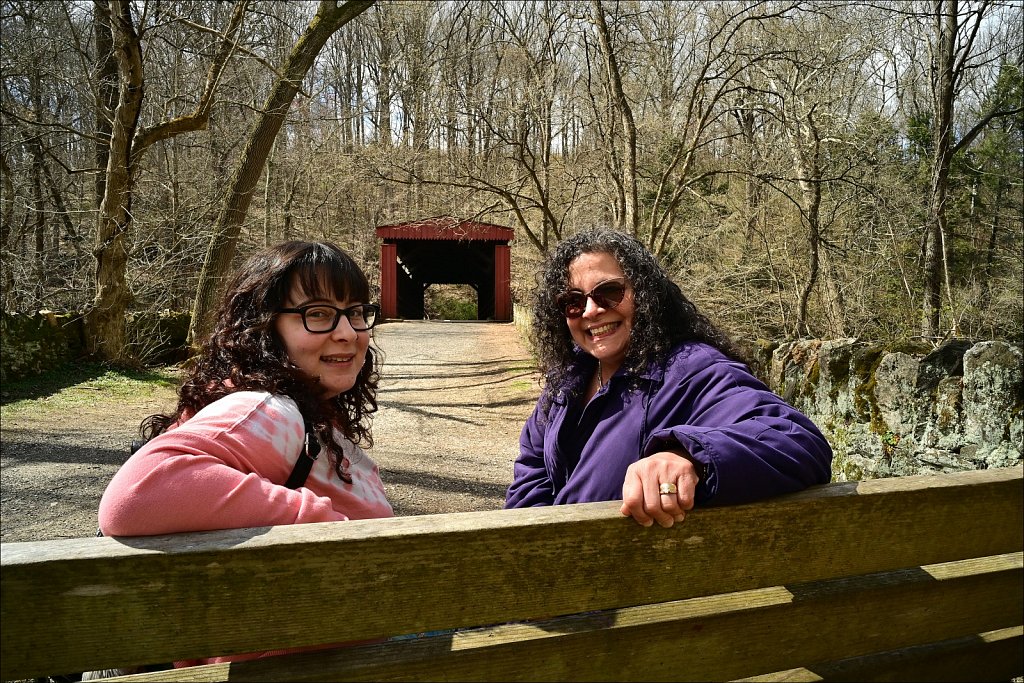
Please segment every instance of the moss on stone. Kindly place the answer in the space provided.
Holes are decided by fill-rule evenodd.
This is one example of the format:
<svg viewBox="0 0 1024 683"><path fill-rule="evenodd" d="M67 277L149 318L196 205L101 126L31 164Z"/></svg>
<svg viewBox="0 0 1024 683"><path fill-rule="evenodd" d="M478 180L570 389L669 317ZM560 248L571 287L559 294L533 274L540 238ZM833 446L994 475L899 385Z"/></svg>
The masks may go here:
<svg viewBox="0 0 1024 683"><path fill-rule="evenodd" d="M810 368L801 384L800 395L804 397L811 397L814 393L816 388L820 382L820 359L813 360Z"/></svg>
<svg viewBox="0 0 1024 683"><path fill-rule="evenodd" d="M824 383L829 387L828 396L829 400L834 404L838 402L840 395L849 392L852 356L864 344L855 342L836 346L829 346L827 351L819 355L819 360L823 365Z"/></svg>
<svg viewBox="0 0 1024 683"><path fill-rule="evenodd" d="M875 373L882 360L885 349L880 346L871 344L859 350L853 354L850 363L850 375L858 380L852 388L853 394L853 404L857 415L863 419L870 419L872 423L881 422L881 418L874 394L876 384Z"/></svg>
<svg viewBox="0 0 1024 683"><path fill-rule="evenodd" d="M932 352L933 348L930 343L917 339L904 339L893 342L884 350L889 353L903 353L917 357L918 356L922 357Z"/></svg>
<svg viewBox="0 0 1024 683"><path fill-rule="evenodd" d="M852 461L846 450L835 450L832 463L832 480L860 481L866 478L865 471L863 467Z"/></svg>
<svg viewBox="0 0 1024 683"><path fill-rule="evenodd" d="M947 433L954 429L959 420L962 413L962 377L950 377L940 382L936 390L936 416L935 423L937 428L943 433ZM948 397L948 401L941 400L944 396Z"/></svg>
<svg viewBox="0 0 1024 683"><path fill-rule="evenodd" d="M753 373L767 385L770 380L770 375L772 358L774 351L779 347L780 342L759 338L754 341L753 344L742 348L743 352L748 356L751 364L750 368Z"/></svg>

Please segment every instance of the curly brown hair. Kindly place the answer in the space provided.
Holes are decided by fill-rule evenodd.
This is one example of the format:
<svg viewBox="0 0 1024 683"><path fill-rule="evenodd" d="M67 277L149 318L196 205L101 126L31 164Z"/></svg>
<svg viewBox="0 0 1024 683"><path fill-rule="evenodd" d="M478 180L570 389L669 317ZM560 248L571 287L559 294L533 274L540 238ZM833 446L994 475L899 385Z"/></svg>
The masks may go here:
<svg viewBox="0 0 1024 683"><path fill-rule="evenodd" d="M350 390L328 400L321 398L316 378L307 377L289 358L273 323L293 287L297 287L310 297L369 303L370 289L367 278L351 256L334 244L322 242L288 241L256 253L245 262L230 281L216 314L214 329L202 346L179 390L179 400L174 413L152 415L144 420L140 429L143 439L151 438L224 396L238 390L263 391L292 398L329 453L338 474L346 481L351 480L344 469L341 446L334 441L333 430L337 429L352 442L373 445L369 421L377 409L376 392L379 379L380 352L371 345L355 384Z"/></svg>
<svg viewBox="0 0 1024 683"><path fill-rule="evenodd" d="M731 358L746 363L742 354L729 338L710 321L687 297L659 263L655 257L637 238L602 226L584 230L562 241L548 257L540 274L533 298L534 318L531 331L541 370L546 380L545 396L548 400L562 391L572 391L571 367L577 358L577 351L563 313L557 304L557 297L569 288L569 265L584 253L608 253L615 258L633 289L635 306L629 344L622 367L634 375L643 371L650 363L663 361L671 349L684 341L698 341L712 345Z"/></svg>

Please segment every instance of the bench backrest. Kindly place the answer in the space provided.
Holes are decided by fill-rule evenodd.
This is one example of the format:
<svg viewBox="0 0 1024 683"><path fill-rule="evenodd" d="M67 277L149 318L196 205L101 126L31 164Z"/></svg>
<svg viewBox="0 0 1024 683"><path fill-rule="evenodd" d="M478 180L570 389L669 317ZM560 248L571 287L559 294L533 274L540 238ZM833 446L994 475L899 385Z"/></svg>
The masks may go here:
<svg viewBox="0 0 1024 683"><path fill-rule="evenodd" d="M995 667L994 676L1021 666L1023 528L1021 468L831 484L758 504L696 510L672 529L644 528L620 516L612 503L235 530L145 538L94 538L2 544L2 680L125 665L382 638L437 630L498 625L489 628L196 669L191 680L409 679L568 680L733 679L795 669L814 672L866 671L918 661L951 672L946 660L964 662ZM180 680L179 673L147 675L154 680Z"/></svg>

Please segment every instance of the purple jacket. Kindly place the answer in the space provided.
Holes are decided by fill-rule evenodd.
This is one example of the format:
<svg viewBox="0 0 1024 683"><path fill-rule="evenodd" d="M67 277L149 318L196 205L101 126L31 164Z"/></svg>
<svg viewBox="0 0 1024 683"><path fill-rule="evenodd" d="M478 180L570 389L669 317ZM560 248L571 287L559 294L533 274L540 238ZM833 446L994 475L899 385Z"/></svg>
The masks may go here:
<svg viewBox="0 0 1024 683"><path fill-rule="evenodd" d="M626 469L631 463L659 451L682 446L707 469L696 489L697 505L726 505L754 501L830 481L832 449L814 424L753 376L746 367L706 344L690 342L674 347L663 364L655 363L636 379L640 386L629 389L629 378L620 369L584 408L561 394L554 397L546 413L541 412L542 398L523 428L512 483L508 489L505 508L602 501L621 500ZM589 378L597 362L583 353L572 374L577 387Z"/></svg>

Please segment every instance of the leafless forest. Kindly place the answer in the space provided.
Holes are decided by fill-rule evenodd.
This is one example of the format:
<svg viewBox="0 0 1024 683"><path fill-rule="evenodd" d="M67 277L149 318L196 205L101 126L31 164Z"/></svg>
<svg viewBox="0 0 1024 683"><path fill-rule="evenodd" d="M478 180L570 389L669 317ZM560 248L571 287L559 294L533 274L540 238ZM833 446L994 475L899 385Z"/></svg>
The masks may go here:
<svg viewBox="0 0 1024 683"><path fill-rule="evenodd" d="M379 268L375 226L443 214L512 226L514 295L526 297L542 253L581 227L606 223L633 232L658 253L690 296L736 337L976 338L1021 340L1024 230L1022 211L1024 8L1019 0L850 1L494 0L401 1L139 0L0 0L2 228L2 309L83 311L90 351L109 361L135 361L142 346L126 334L125 315L137 311L192 310L192 337L202 334L213 296L234 261L262 245L291 237L330 238L353 252L374 278Z"/></svg>

